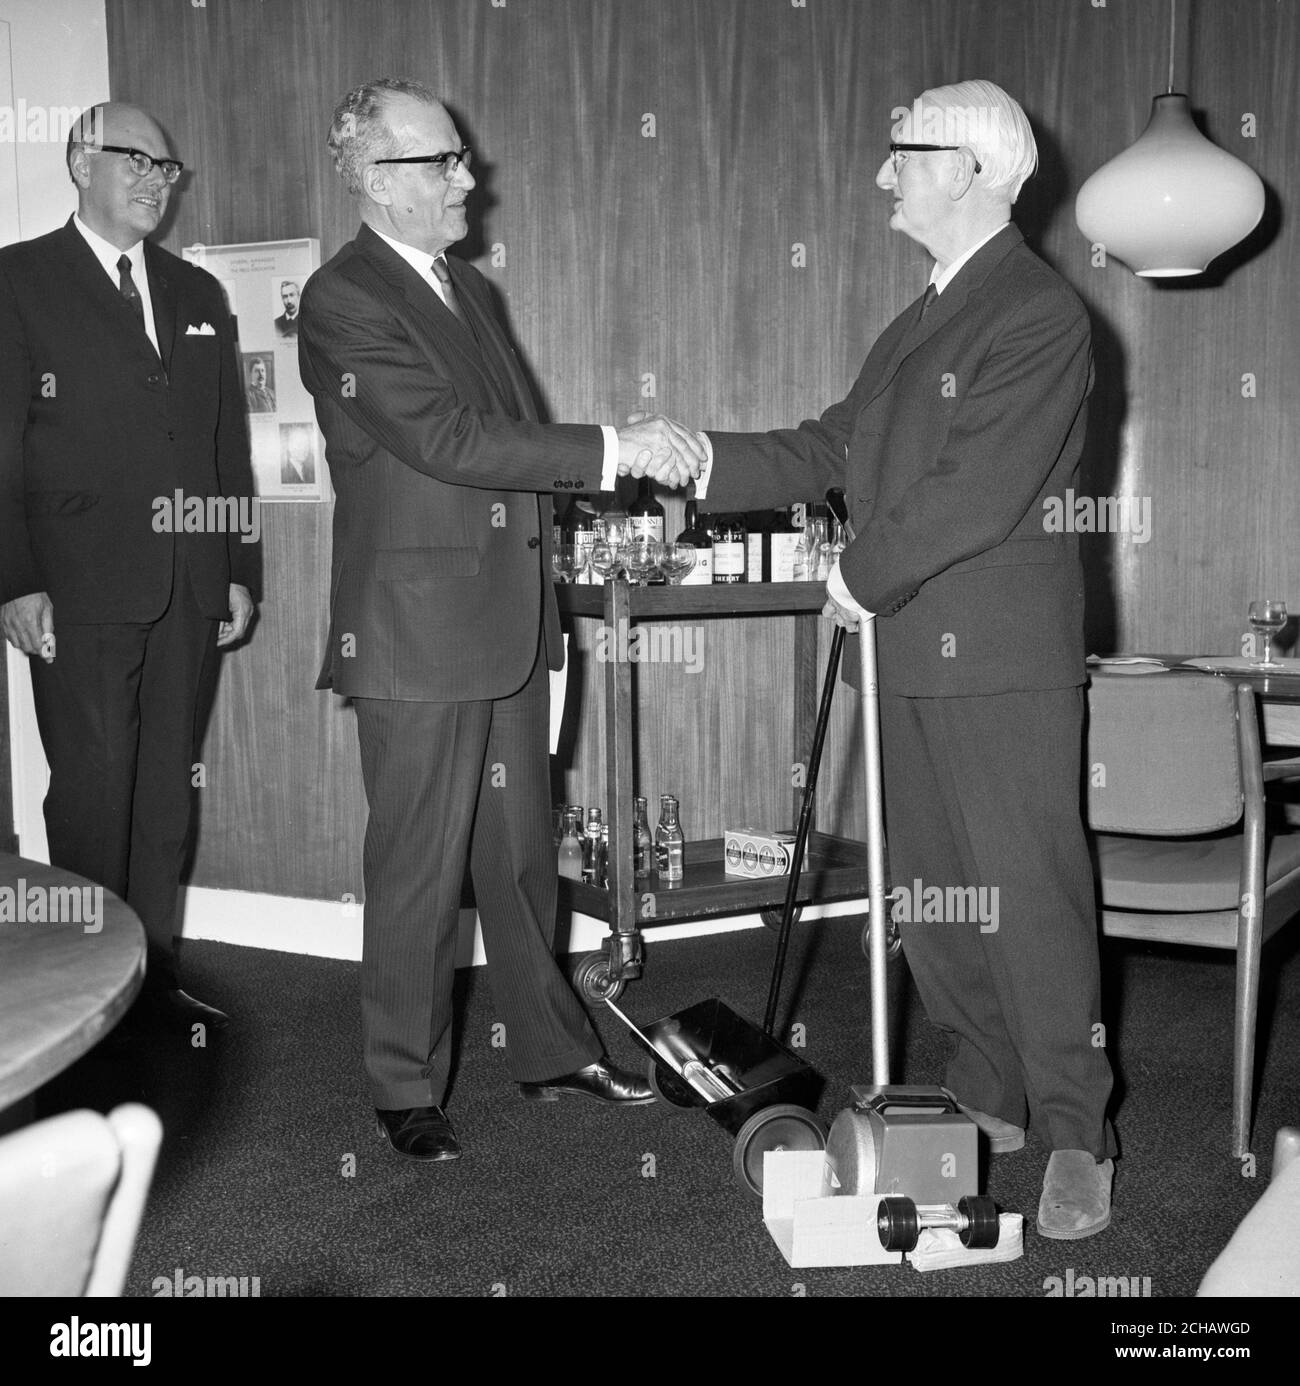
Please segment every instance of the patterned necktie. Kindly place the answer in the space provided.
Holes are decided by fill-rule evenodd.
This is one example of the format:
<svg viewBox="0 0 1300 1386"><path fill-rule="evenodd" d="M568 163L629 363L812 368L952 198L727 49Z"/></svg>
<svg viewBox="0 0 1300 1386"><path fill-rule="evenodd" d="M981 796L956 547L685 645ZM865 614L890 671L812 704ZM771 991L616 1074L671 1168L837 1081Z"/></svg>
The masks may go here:
<svg viewBox="0 0 1300 1386"><path fill-rule="evenodd" d="M936 285L932 281L927 287L921 306L918 321L922 320L927 312L936 301L939 295Z"/></svg>
<svg viewBox="0 0 1300 1386"><path fill-rule="evenodd" d="M441 287L443 300L446 305L463 326L469 328L469 323L459 303L446 262L441 258L435 258L432 264L432 272Z"/></svg>
<svg viewBox="0 0 1300 1386"><path fill-rule="evenodd" d="M117 268L119 272L120 290L131 309L141 329L145 331L145 323L143 302L134 282L132 275L130 258L122 253L117 262Z"/></svg>

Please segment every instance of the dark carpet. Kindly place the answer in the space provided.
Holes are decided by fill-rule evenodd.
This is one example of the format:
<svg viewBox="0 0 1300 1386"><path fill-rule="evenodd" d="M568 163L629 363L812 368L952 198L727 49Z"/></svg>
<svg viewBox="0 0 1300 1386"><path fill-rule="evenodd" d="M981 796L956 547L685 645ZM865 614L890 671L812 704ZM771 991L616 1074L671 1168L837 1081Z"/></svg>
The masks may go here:
<svg viewBox="0 0 1300 1386"><path fill-rule="evenodd" d="M257 1277L260 1296L1043 1296L1049 1276L1149 1277L1153 1296L1188 1296L1267 1181L1273 1135L1279 1125L1300 1122L1300 962L1293 928L1267 946L1252 1173L1229 1155L1233 965L1228 955L1109 942L1104 949L1109 1049L1117 1071L1116 1120L1122 1146L1111 1228L1079 1243L1045 1241L1032 1231L1047 1153L1031 1137L1024 1151L992 1159L986 1187L1001 1207L1026 1216L1025 1255L1009 1264L921 1273L909 1267L792 1270L767 1235L759 1201L733 1180L731 1137L704 1113L656 1105L616 1111L577 1097L543 1105L521 1101L493 1038L493 1000L482 969L460 973L460 1059L448 1108L466 1152L459 1162L421 1166L399 1160L376 1135L360 1072L357 965L213 944L188 944L183 958L187 989L234 1017L206 1051L172 1040L124 1057L95 1051L41 1093L37 1115L140 1099L160 1112L167 1135L126 1293L150 1296L156 1279L184 1275ZM797 927L790 954L783 1014L806 1028L806 1057L827 1079L820 1114L828 1121L847 1104L847 1086L870 1078L867 972L855 920ZM775 935L763 930L650 944L645 977L620 1002L634 1019L650 1020L716 994L757 1024L764 1010ZM890 969L896 1081L935 1082L944 1056L900 961ZM642 1069L638 1049L602 1005L595 1019L615 1059Z"/></svg>

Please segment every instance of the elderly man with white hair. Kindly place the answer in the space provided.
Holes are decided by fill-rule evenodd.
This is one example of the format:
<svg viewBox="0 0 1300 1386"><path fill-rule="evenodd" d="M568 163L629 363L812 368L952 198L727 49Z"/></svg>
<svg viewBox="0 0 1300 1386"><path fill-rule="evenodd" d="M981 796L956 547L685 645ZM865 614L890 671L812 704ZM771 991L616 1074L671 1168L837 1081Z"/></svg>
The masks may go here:
<svg viewBox="0 0 1300 1386"><path fill-rule="evenodd" d="M897 118L876 183L891 199L890 226L921 244L935 260L928 287L880 335L848 397L799 427L760 434L709 433L713 458L699 488L712 510L750 509L806 499L833 485L844 485L856 533L830 579L826 612L853 631L864 613L876 612L887 838L894 884L941 888L931 899L967 899L972 886L997 909L946 921L896 906L905 953L929 1016L952 1042L945 1082L999 1154L1022 1148L1027 1124L1049 1154L1038 1218L1039 1233L1064 1240L1089 1236L1108 1225L1115 1139L1105 1113L1113 1079L1104 1049L1093 882L1080 813L1085 666L1082 575L1075 536L1047 530L1045 504L1062 499L1077 480L1092 374L1089 317L1075 292L1025 245L1010 208L1038 160L1033 134L1019 104L991 82L971 81L926 92Z"/></svg>

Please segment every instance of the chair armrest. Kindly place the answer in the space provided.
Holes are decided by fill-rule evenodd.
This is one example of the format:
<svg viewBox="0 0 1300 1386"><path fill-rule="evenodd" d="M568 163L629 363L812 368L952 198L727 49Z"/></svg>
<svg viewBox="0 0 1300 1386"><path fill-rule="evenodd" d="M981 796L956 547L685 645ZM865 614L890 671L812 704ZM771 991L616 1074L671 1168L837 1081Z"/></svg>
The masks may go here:
<svg viewBox="0 0 1300 1386"><path fill-rule="evenodd" d="M1264 782L1300 778L1300 756L1286 759L1263 762L1262 769Z"/></svg>

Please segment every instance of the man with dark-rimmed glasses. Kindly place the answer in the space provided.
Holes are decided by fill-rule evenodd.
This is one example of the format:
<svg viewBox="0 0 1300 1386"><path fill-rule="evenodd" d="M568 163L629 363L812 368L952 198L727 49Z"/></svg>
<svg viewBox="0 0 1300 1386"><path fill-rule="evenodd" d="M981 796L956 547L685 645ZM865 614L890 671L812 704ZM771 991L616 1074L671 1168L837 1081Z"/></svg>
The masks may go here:
<svg viewBox="0 0 1300 1386"><path fill-rule="evenodd" d="M556 921L556 860L550 829L548 668L559 669L563 652L551 576L552 493L612 491L617 474L654 462L659 480L689 480L704 452L694 436L658 418L624 428L544 424L484 278L468 262L446 252L468 234L467 198L475 185L469 154L447 109L420 83L384 77L355 88L336 107L328 143L362 223L358 236L307 282L303 295L299 344L301 376L314 397L336 493L328 644L319 686L348 697L355 709L369 816L364 849L363 1049L378 1133L404 1158L429 1162L456 1159L461 1145L443 1109L452 1058L452 995L462 875L471 872L508 1071L530 1100L577 1095L620 1106L654 1101L648 1083L613 1067L551 953Z"/></svg>

